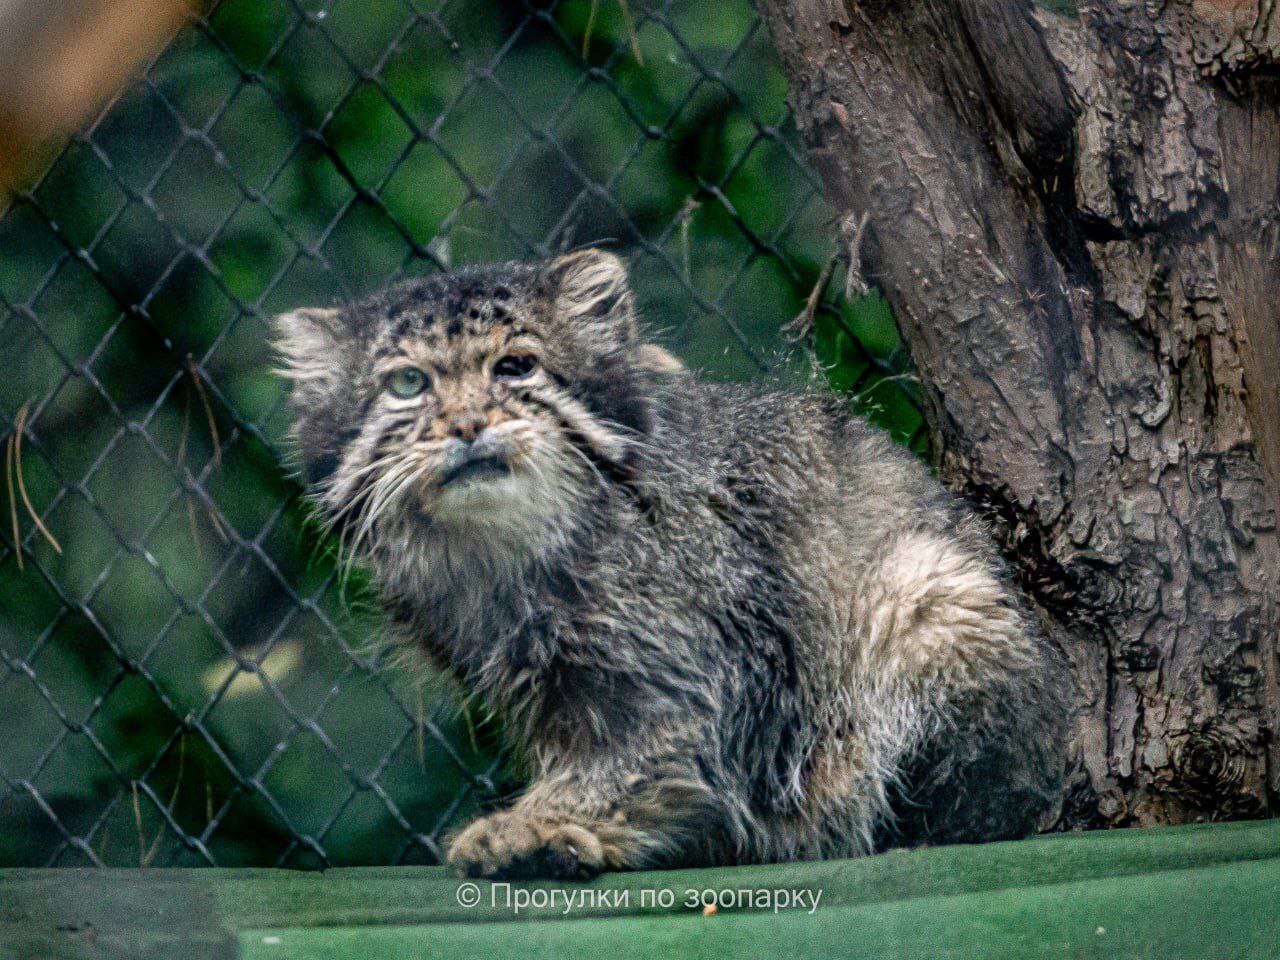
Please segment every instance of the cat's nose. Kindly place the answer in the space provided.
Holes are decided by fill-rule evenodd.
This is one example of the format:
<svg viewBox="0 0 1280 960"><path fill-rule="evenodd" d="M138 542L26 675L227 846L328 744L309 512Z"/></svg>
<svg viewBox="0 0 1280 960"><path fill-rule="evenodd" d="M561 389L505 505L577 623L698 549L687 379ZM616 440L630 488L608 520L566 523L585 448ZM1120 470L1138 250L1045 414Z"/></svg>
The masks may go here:
<svg viewBox="0 0 1280 960"><path fill-rule="evenodd" d="M474 441L487 425L487 419L481 412L473 410L455 414L449 418L446 425L447 435L467 442Z"/></svg>

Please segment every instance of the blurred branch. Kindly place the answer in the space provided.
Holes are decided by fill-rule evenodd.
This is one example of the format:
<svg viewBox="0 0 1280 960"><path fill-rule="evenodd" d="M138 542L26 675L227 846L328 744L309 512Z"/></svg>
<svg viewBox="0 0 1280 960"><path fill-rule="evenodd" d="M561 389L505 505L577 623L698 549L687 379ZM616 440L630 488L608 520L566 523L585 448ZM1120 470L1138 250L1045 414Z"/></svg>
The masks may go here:
<svg viewBox="0 0 1280 960"><path fill-rule="evenodd" d="M6 65L0 76L0 182L8 189L45 147L74 131L125 84L139 65L170 39L197 4L192 0L0 0L0 62Z"/></svg>

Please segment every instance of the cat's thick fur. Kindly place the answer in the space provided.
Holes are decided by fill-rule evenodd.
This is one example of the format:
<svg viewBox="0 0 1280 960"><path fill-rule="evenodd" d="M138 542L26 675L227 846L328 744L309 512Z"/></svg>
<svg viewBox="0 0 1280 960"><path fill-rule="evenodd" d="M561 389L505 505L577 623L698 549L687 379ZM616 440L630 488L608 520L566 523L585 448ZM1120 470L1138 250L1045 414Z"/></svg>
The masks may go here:
<svg viewBox="0 0 1280 960"><path fill-rule="evenodd" d="M989 536L970 510L936 483L916 460L848 410L847 398L701 382L639 337L623 265L611 254L588 250L542 264L507 264L408 282L348 308L298 310L278 320L278 345L293 385L296 433L313 499L376 576L395 630L500 713L532 771L532 782L511 807L474 821L453 839L448 858L465 875L577 877L608 868L721 864L857 855L895 844L995 839L1024 835L1059 797L1065 710L1064 676L1014 592Z"/></svg>

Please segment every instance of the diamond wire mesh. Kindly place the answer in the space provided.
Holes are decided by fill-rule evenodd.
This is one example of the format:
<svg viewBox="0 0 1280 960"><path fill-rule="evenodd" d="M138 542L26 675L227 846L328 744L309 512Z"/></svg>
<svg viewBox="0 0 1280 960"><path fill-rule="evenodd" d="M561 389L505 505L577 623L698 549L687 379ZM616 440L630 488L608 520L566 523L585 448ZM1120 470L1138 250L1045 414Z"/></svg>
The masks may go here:
<svg viewBox="0 0 1280 960"><path fill-rule="evenodd" d="M829 254L831 230L814 175L805 167L767 37L749 3L540 2L223 0L195 21L0 214L0 405L7 419L5 540L0 548L0 865L317 865L436 861L445 829L506 788L496 730L460 707L444 681L383 672L375 647L376 617L358 583L341 591L330 549L310 524L280 445L286 425L265 342L265 318L284 308L351 297L398 278L480 260L547 255L571 243L607 242L631 256L635 285L650 326L691 364L719 377L784 376L795 366L778 348L780 326L800 310ZM831 379L903 439L920 443L920 416L901 372L891 320L879 300L844 301L830 294L816 320L816 346Z"/></svg>

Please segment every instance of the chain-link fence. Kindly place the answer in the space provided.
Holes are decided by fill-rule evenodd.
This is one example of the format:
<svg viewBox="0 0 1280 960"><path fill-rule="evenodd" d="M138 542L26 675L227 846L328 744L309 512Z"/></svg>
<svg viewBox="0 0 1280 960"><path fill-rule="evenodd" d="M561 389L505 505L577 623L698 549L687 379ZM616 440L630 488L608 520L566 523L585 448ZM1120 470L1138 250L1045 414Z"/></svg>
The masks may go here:
<svg viewBox="0 0 1280 960"><path fill-rule="evenodd" d="M801 310L831 252L831 223L800 151L767 35L748 2L387 0L224 0L195 21L35 181L19 187L0 218L0 409L6 419L0 607L0 865L313 865L436 861L443 831L504 788L494 730L462 711L443 680L419 689L375 663L376 613L358 584L338 590L331 547L311 524L283 454L282 383L270 373L265 318L284 309L354 296L398 278L460 263L547 255L566 245L599 240L629 255L647 324L691 365L719 377L786 375L779 328ZM817 347L835 387L850 390L900 437L918 436L920 417L894 372L896 347L888 311L874 298L846 304L831 293L816 323Z"/></svg>

